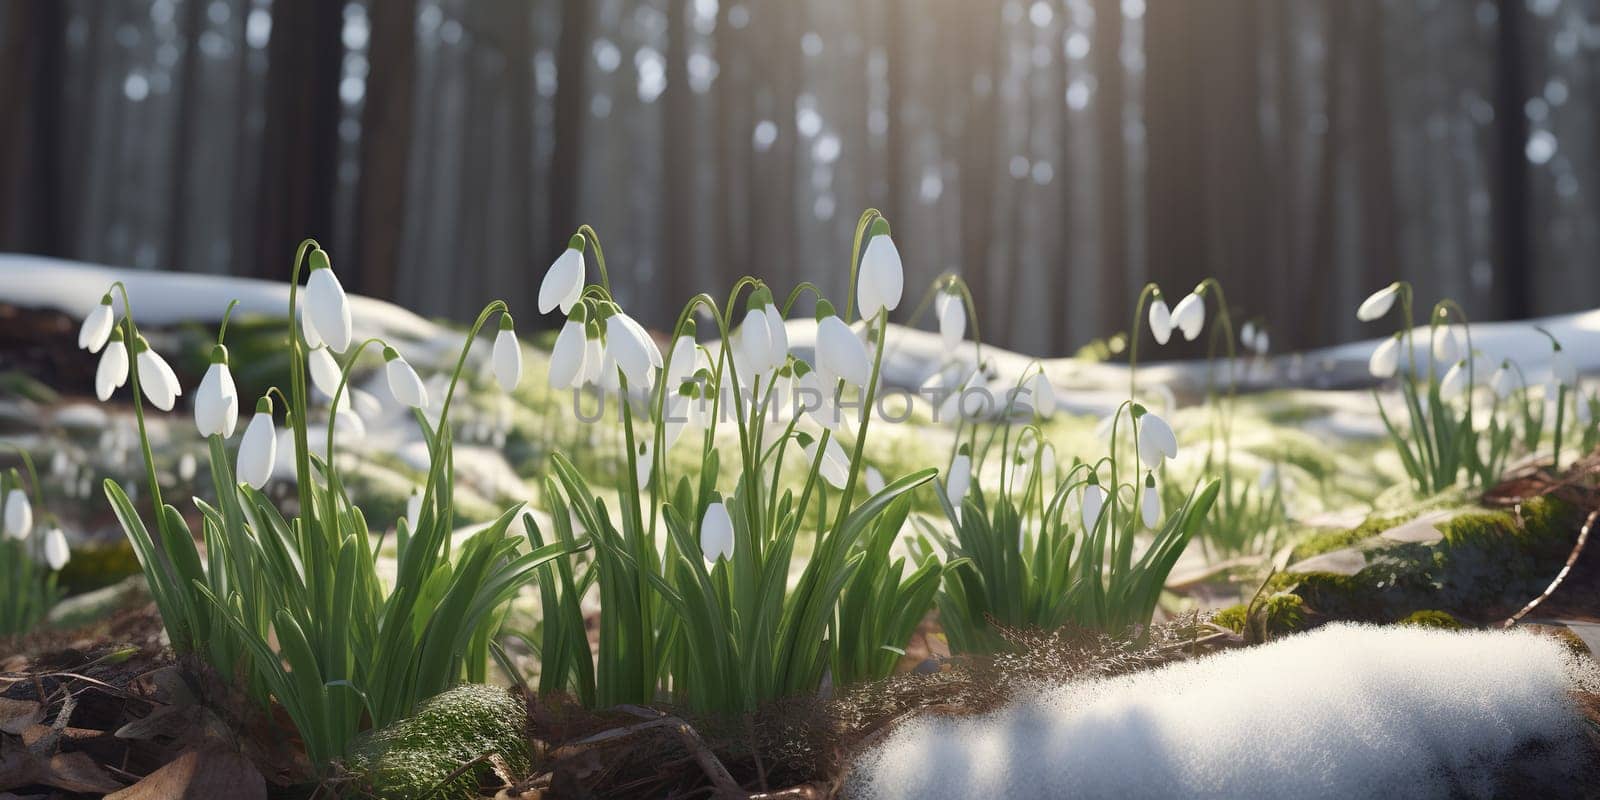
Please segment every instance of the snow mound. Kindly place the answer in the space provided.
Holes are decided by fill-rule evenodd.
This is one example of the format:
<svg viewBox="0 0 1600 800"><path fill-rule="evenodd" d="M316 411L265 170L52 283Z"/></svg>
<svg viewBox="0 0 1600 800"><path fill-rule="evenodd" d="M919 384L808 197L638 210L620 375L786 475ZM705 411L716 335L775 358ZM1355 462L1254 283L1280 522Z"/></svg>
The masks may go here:
<svg viewBox="0 0 1600 800"><path fill-rule="evenodd" d="M905 798L1213 797L1422 797L1487 796L1495 794L1495 773L1523 744L1544 743L1539 775L1575 768L1586 757L1583 722L1567 692L1597 687L1596 666L1549 637L1517 631L1460 633L1415 628L1332 625L1270 644L1114 678L1041 688L993 714L968 718L920 717L904 725L856 761L849 796L870 800Z"/></svg>

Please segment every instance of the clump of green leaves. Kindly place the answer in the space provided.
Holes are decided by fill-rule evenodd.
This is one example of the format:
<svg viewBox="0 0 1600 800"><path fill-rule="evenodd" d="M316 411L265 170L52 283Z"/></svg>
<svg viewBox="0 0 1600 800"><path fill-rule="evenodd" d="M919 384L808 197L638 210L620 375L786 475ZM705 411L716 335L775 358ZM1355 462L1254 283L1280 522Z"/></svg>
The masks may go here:
<svg viewBox="0 0 1600 800"><path fill-rule="evenodd" d="M603 393L628 398L631 384L644 384L642 412L626 399L618 403L623 431L615 509L595 491L596 482L560 453L554 455L546 491L553 531L526 520L533 544L591 542L592 561L561 560L541 567L542 628L524 637L541 658L541 691L571 690L588 707L650 702L664 696L700 712L734 713L819 689L831 665L835 682L884 676L930 601L940 568L936 559L921 559L912 571L889 551L907 513L907 493L933 478L932 468L901 477L857 503L870 413L853 425L828 414L849 397L870 409L876 393L890 302L862 303L865 324L877 335L875 352L848 359L854 339L832 339L844 352L819 342L817 367L790 357L780 328L801 293L817 294L819 328L847 329L815 287L802 283L779 308L769 286L752 277L737 281L726 306L701 293L685 307L672 331L674 347L654 372L628 368L630 359L647 368L628 320L612 297L599 238L585 226L571 249L593 248L602 281L582 287L568 319L592 341L603 342L610 374L599 373L591 383ZM880 214L869 210L858 224L851 261L851 286L901 269ZM667 454L682 431L686 412L703 431L696 468L672 480ZM736 477L730 491L718 488L723 452L715 433L730 417L737 432ZM601 606L598 649L592 653L582 625L582 598L597 591ZM693 340L696 310L713 320L722 344L715 352ZM799 491L784 485L795 448L805 451ZM812 546L796 580L790 580L797 547ZM735 337L734 308L747 289L744 323ZM786 394L798 385L813 392L808 407ZM852 436L848 451L837 440Z"/></svg>
<svg viewBox="0 0 1600 800"><path fill-rule="evenodd" d="M511 509L459 547L453 547L453 462L448 408L469 351L483 323L506 307L497 300L482 311L464 344L436 428L416 412L428 446L430 466L417 519L397 522L398 574L391 587L378 575L376 556L382 539L373 540L363 511L350 500L333 460L335 417L357 358L375 339L359 344L344 363L329 416L326 449L313 454L308 429L307 360L310 344L290 325L289 393L269 389L282 400L293 435L298 517L285 517L268 495L236 478L221 434L210 435L210 467L218 504L196 501L202 516L203 554L181 512L162 501L140 396L140 362L128 353L135 412L157 520L152 534L122 487L108 479L104 489L141 563L175 651L199 655L221 674L238 676L258 702L278 701L296 726L311 761L321 769L340 756L357 732L394 721L411 712L418 702L464 680L481 681L486 677L489 641L499 625L505 603L549 560L569 549L562 543L523 553L520 538L507 532L519 509ZM287 319L296 320L300 270L308 260L327 270L327 256L308 239L296 250ZM141 342L124 287L119 284L125 313L119 324L125 341ZM257 410L271 418L271 404L264 399Z"/></svg>
<svg viewBox="0 0 1600 800"><path fill-rule="evenodd" d="M50 566L44 550L47 545L60 548L59 559L64 560L65 540L49 544L48 539L61 536L59 528L36 534L34 520L34 503L27 490L28 484L15 469L0 475L0 516L5 522L0 528L0 607L0 638L27 633L41 621L62 595L57 582L57 569ZM22 452L32 486L41 487L30 457Z"/></svg>

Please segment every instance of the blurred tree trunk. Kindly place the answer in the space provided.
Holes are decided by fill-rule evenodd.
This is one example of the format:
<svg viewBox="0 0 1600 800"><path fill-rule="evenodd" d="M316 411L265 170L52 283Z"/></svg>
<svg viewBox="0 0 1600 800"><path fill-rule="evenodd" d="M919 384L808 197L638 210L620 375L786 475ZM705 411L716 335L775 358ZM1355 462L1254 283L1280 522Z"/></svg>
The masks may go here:
<svg viewBox="0 0 1600 800"><path fill-rule="evenodd" d="M1124 100L1124 69L1121 59L1123 20L1120 0L1095 0L1093 56L1097 87L1094 99L1098 171L1099 268L1104 275L1101 291L1101 307L1109 318L1109 324L1101 324L1108 331L1115 331L1122 324L1121 311L1131 303L1130 286L1125 276L1130 268L1127 251L1126 153L1123 118Z"/></svg>
<svg viewBox="0 0 1600 800"><path fill-rule="evenodd" d="M581 159L583 155L582 139L588 110L588 79L586 65L590 45L591 9L589 0L563 0L556 59L557 87L554 103L554 137L550 178L550 215L548 237L553 249L558 249L576 232L581 198ZM550 253L552 259L559 253Z"/></svg>
<svg viewBox="0 0 1600 800"><path fill-rule="evenodd" d="M331 242L337 166L338 88L343 50L341 42L342 5L318 0L275 0L272 7L272 31L268 52L262 168L252 266L244 271L262 277L284 279L297 243L307 236Z"/></svg>
<svg viewBox="0 0 1600 800"><path fill-rule="evenodd" d="M416 0L384 0L370 6L370 67L362 113L359 183L357 188L355 254L359 266L352 276L361 291L379 297L395 297L407 193L413 118L413 81L415 74L415 40Z"/></svg>
<svg viewBox="0 0 1600 800"><path fill-rule="evenodd" d="M662 189L663 295L654 315L659 325L672 325L670 309L687 299L696 285L694 239L697 231L694 213L697 201L694 183L696 163L694 101L687 74L689 24L685 0L668 0L665 87L662 99L662 134L661 143Z"/></svg>
<svg viewBox="0 0 1600 800"><path fill-rule="evenodd" d="M1000 12L992 9L978 9L965 27L965 43L953 56L967 59L975 87L968 87L970 99L959 153L960 165L961 208L960 212L961 272L975 294L975 306L982 319L995 319L1004 296L989 290L989 255L993 246L994 210L996 198L995 159L996 100L1006 55L1001 43ZM979 74L987 77L986 84L979 79Z"/></svg>
<svg viewBox="0 0 1600 800"><path fill-rule="evenodd" d="M184 248L188 223L188 205L191 165L194 160L195 108L199 86L200 60L199 37L205 23L205 3L191 0L183 5L181 34L185 41L179 74L175 132L171 161L173 171L166 210L168 224L163 252L167 267L174 269L192 269Z"/></svg>
<svg viewBox="0 0 1600 800"><path fill-rule="evenodd" d="M54 255L68 255L62 204L62 100L65 24L65 5L54 0L13 0L8 6L4 20L4 48L0 55L0 69L6 77L0 81L0 248Z"/></svg>
<svg viewBox="0 0 1600 800"><path fill-rule="evenodd" d="M1335 0L1326 5L1328 17L1326 31L1327 47L1323 78L1325 131L1321 139L1315 186L1316 194L1312 214L1312 240L1309 253L1309 271L1305 276L1304 284L1307 290L1296 310L1301 331L1319 340L1337 325L1329 311L1336 311L1342 318L1344 309L1331 309L1327 300L1337 296L1339 276L1335 274L1339 226L1337 201L1339 188L1338 173L1339 151L1343 142L1342 81L1347 41L1351 35L1350 14L1351 4L1342 0Z"/></svg>
<svg viewBox="0 0 1600 800"><path fill-rule="evenodd" d="M1496 313L1507 318L1521 318L1530 314L1530 284L1533 277L1529 261L1530 253L1528 171L1526 151L1529 129L1525 108L1527 89L1522 41L1524 3L1520 0L1497 0L1496 54L1494 80L1494 144L1490 187L1493 200L1493 251L1495 262L1493 295L1502 299Z"/></svg>
<svg viewBox="0 0 1600 800"><path fill-rule="evenodd" d="M713 101L715 105L713 158L715 174L714 207L716 211L715 224L709 227L712 240L713 275L718 279L740 274L739 265L751 263L752 256L748 215L735 212L741 207L734 198L744 198L748 206L749 198L745 192L752 145L750 107L740 104L741 100L749 97L746 52L739 46L744 39L735 30L730 19L732 3L720 3L713 35L714 58L719 67L713 85Z"/></svg>
<svg viewBox="0 0 1600 800"><path fill-rule="evenodd" d="M908 71L909 50L912 37L909 27L912 16L906 13L906 0L885 0L884 11L887 98L885 103L887 119L885 158L886 164L886 188L881 210L893 224L897 215L910 214L912 210L905 201L906 161L908 154L908 142L904 119L905 98L911 93L911 83ZM915 247L915 243L906 242L899 247Z"/></svg>
<svg viewBox="0 0 1600 800"><path fill-rule="evenodd" d="M1358 50L1354 85L1358 88L1358 118L1362 121L1358 163L1361 197L1361 255L1362 275L1356 291L1358 295L1375 289L1401 276L1396 249L1397 212L1394 191L1391 121L1387 89L1386 51L1383 33L1383 5L1381 0L1367 0L1357 5L1354 43Z"/></svg>

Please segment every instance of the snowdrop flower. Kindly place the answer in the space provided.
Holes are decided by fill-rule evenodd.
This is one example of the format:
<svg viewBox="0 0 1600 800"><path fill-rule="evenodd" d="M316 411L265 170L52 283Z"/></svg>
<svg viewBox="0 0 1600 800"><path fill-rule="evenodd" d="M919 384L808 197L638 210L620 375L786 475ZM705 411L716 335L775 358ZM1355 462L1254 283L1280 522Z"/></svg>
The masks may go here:
<svg viewBox="0 0 1600 800"><path fill-rule="evenodd" d="M557 335L551 350L548 373L548 383L551 389L562 390L580 386L587 377L586 358L590 348L590 341L586 334L586 315L583 305L578 305L573 310ZM598 363L593 368L598 371ZM599 346L595 341L595 349Z"/></svg>
<svg viewBox="0 0 1600 800"><path fill-rule="evenodd" d="M63 531L60 527L53 526L44 534L43 553L46 563L52 571L60 571L68 562L70 558L70 550Z"/></svg>
<svg viewBox="0 0 1600 800"><path fill-rule="evenodd" d="M419 409L428 408L428 393L425 386L413 368L399 354L393 347L385 346L383 353L386 364L385 370L387 380L392 396L403 405Z"/></svg>
<svg viewBox="0 0 1600 800"><path fill-rule="evenodd" d="M538 306L541 314L549 313L559 306L563 314L568 314L580 298L583 289L585 268L583 259L584 239L581 233L570 238L568 248L555 260L545 275L539 291Z"/></svg>
<svg viewBox="0 0 1600 800"><path fill-rule="evenodd" d="M270 398L263 396L257 403L255 414L244 432L237 455L236 472L239 480L258 490L264 486L271 476L275 465L277 438L272 415L272 404Z"/></svg>
<svg viewBox="0 0 1600 800"><path fill-rule="evenodd" d="M1165 345L1169 340L1174 327L1171 311L1158 290L1149 306L1148 315L1148 321L1153 336L1158 344Z"/></svg>
<svg viewBox="0 0 1600 800"><path fill-rule="evenodd" d="M332 270L327 253L319 248L312 251L309 259L311 270L306 286L307 318L324 344L335 352L342 352L347 349L352 337L352 322L348 299L342 286Z"/></svg>
<svg viewBox="0 0 1600 800"><path fill-rule="evenodd" d="M823 447L819 473L834 488L842 490L849 479L849 458L836 439L830 436ZM819 440L815 440L807 434L801 432L798 437L809 462L816 463Z"/></svg>
<svg viewBox="0 0 1600 800"><path fill-rule="evenodd" d="M1461 396L1467 387L1467 360L1461 360L1452 365L1445 373L1439 384L1439 391L1441 399L1446 401L1453 400Z"/></svg>
<svg viewBox="0 0 1600 800"><path fill-rule="evenodd" d="M329 398L335 396L342 378L342 369L325 345L310 350L307 356L309 370L314 386Z"/></svg>
<svg viewBox="0 0 1600 800"><path fill-rule="evenodd" d="M299 323L307 348L312 350L323 347L325 344L312 323L308 315L302 311L299 315Z"/></svg>
<svg viewBox="0 0 1600 800"><path fill-rule="evenodd" d="M1081 516L1086 532L1091 533L1093 532L1101 516L1105 500L1105 493L1098 483L1097 477L1091 473L1088 484L1082 489L1081 508Z"/></svg>
<svg viewBox="0 0 1600 800"><path fill-rule="evenodd" d="M836 314L830 303L823 300L817 303L816 365L819 372L826 377L825 393L831 398L835 382L842 379L852 386L863 387L870 381L871 362L864 344Z"/></svg>
<svg viewBox="0 0 1600 800"><path fill-rule="evenodd" d="M108 400L114 391L126 383L129 373L129 358L121 328L114 330L109 342L105 347L96 370L95 384L96 394L99 400L104 401Z"/></svg>
<svg viewBox="0 0 1600 800"><path fill-rule="evenodd" d="M1175 458L1177 454L1177 442L1174 432L1166 421L1155 414L1136 406L1134 415L1138 421L1138 448L1140 461L1146 466L1151 468L1160 467L1164 458Z"/></svg>
<svg viewBox="0 0 1600 800"><path fill-rule="evenodd" d="M1257 327L1253 321L1246 321L1240 329L1239 338L1240 343L1247 349L1254 351L1257 332Z"/></svg>
<svg viewBox="0 0 1600 800"><path fill-rule="evenodd" d="M521 350L514 328L514 322L510 314L502 314L498 332L493 346L491 363L494 375L503 391L509 393L515 390L521 379L523 363Z"/></svg>
<svg viewBox="0 0 1600 800"><path fill-rule="evenodd" d="M78 347L92 353L97 353L105 346L111 335L114 325L114 317L111 295L108 293L102 297L101 303L84 318L78 337Z"/></svg>
<svg viewBox="0 0 1600 800"><path fill-rule="evenodd" d="M1490 383L1491 389L1497 398L1504 399L1510 396L1520 382L1515 372L1511 369L1509 361L1503 361L1493 374Z"/></svg>
<svg viewBox="0 0 1600 800"><path fill-rule="evenodd" d="M194 479L197 469L197 462L193 452L185 452L180 456L177 466L177 472L179 479L185 482L189 482Z"/></svg>
<svg viewBox="0 0 1600 800"><path fill-rule="evenodd" d="M963 503L970 489L971 483L971 461L968 446L962 445L952 462L947 480L946 494L959 519L962 512Z"/></svg>
<svg viewBox="0 0 1600 800"><path fill-rule="evenodd" d="M768 359L771 366L775 368L785 363L789 353L789 343L786 322L776 305L770 291L763 289L763 298L765 302L763 309L768 328L769 355Z"/></svg>
<svg viewBox="0 0 1600 800"><path fill-rule="evenodd" d="M214 347L211 356L211 363L200 384L195 397L194 412L197 429L202 437L217 435L227 438L232 436L238 419L238 401L237 390L229 368L227 348L219 344Z"/></svg>
<svg viewBox="0 0 1600 800"><path fill-rule="evenodd" d="M17 488L13 488L6 495L4 511L4 533L7 538L18 540L26 539L32 530L33 518L31 503L25 492Z"/></svg>
<svg viewBox="0 0 1600 800"><path fill-rule="evenodd" d="M1400 284L1395 282L1375 292L1366 298L1357 309L1357 320L1364 322L1368 322L1376 320L1386 315L1392 307L1400 291Z"/></svg>
<svg viewBox="0 0 1600 800"><path fill-rule="evenodd" d="M874 495L882 491L886 485L885 479L881 472L874 467L869 465L865 468L864 479L865 486L870 496Z"/></svg>
<svg viewBox="0 0 1600 800"><path fill-rule="evenodd" d="M1042 369L1029 378L1026 390L1034 411L1041 417L1050 417L1056 409L1056 397L1052 386Z"/></svg>
<svg viewBox="0 0 1600 800"><path fill-rule="evenodd" d="M1401 342L1401 334L1395 334L1382 342L1376 347L1369 359L1369 373L1374 377L1380 379L1387 379L1392 377L1396 374L1398 367L1399 349Z"/></svg>
<svg viewBox="0 0 1600 800"><path fill-rule="evenodd" d="M674 387L680 386L691 378L698 366L699 351L696 342L696 326L692 319L687 321L682 331L675 339L669 353L664 377L666 385Z"/></svg>
<svg viewBox="0 0 1600 800"><path fill-rule="evenodd" d="M903 268L900 255L889 234L889 227L886 221L880 218L872 224L867 247L861 259L857 288L857 299L863 319L871 319L880 311L892 311L899 305L903 289Z"/></svg>
<svg viewBox="0 0 1600 800"><path fill-rule="evenodd" d="M1456 331L1452 325L1446 324L1435 326L1432 332L1432 340L1431 344L1433 357L1437 363L1453 363L1462 357Z"/></svg>
<svg viewBox="0 0 1600 800"><path fill-rule="evenodd" d="M967 322L966 311L962 296L954 291L953 284L935 295L935 306L939 329L945 349L953 351L964 338Z"/></svg>
<svg viewBox="0 0 1600 800"><path fill-rule="evenodd" d="M772 348L770 337L770 329L764 312L753 299L738 333L740 348L745 359L756 372L764 372L770 365L769 361ZM751 381L756 376L750 376Z"/></svg>
<svg viewBox="0 0 1600 800"><path fill-rule="evenodd" d="M603 338L597 321L591 319L584 328L585 336L582 372L579 384L598 385L608 365L614 370L614 362L610 361L604 350Z"/></svg>
<svg viewBox="0 0 1600 800"><path fill-rule="evenodd" d="M404 517L409 531L416 531L420 518L423 498L419 487L414 487L407 500Z"/></svg>
<svg viewBox="0 0 1600 800"><path fill-rule="evenodd" d="M703 556L709 562L715 563L719 559L731 559L734 549L734 532L732 519L725 505L719 500L709 504L702 518L700 537Z"/></svg>
<svg viewBox="0 0 1600 800"><path fill-rule="evenodd" d="M1551 376L1555 384L1571 388L1577 386L1577 369L1566 352L1558 343L1554 348L1550 362Z"/></svg>
<svg viewBox="0 0 1600 800"><path fill-rule="evenodd" d="M1197 293L1190 293L1181 300L1171 313L1173 324L1180 330L1187 341L1192 341L1196 339L1203 328L1205 317L1205 309L1203 299Z"/></svg>
<svg viewBox="0 0 1600 800"><path fill-rule="evenodd" d="M148 342L141 335L135 345L136 361L141 376L139 383L145 395L155 407L162 411L170 411L174 406L176 397L182 394L182 388L175 373L165 360L149 346Z"/></svg>
<svg viewBox="0 0 1600 800"><path fill-rule="evenodd" d="M650 385L652 369L662 367L662 357L658 347L645 329L625 313L619 310L606 319L605 351L628 380L632 387L642 389ZM614 375L616 370L606 370ZM765 324L760 327L765 333Z"/></svg>
<svg viewBox="0 0 1600 800"><path fill-rule="evenodd" d="M1141 494L1140 504L1142 520L1147 528L1154 529L1159 523L1162 513L1162 505L1159 491L1152 471L1148 471Z"/></svg>

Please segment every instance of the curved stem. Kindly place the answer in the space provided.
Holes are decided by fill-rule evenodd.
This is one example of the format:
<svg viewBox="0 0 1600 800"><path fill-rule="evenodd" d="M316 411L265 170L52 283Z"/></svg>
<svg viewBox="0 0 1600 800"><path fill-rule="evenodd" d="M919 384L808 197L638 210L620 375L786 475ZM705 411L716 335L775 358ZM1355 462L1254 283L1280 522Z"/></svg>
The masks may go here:
<svg viewBox="0 0 1600 800"><path fill-rule="evenodd" d="M218 331L217 342L219 345L223 343L227 327L234 309L239 303L239 299L232 299L228 304L226 308ZM291 321L291 327L294 322Z"/></svg>
<svg viewBox="0 0 1600 800"><path fill-rule="evenodd" d="M867 208L859 218L853 239L846 304L842 320L848 323L854 312L857 289L859 262L863 240L872 223L883 216L876 208Z"/></svg>
<svg viewBox="0 0 1600 800"><path fill-rule="evenodd" d="M1136 397L1136 374L1138 355L1138 346L1140 339L1140 322L1147 304L1151 297L1160 293L1159 287L1153 282L1149 282L1142 289L1136 300L1132 322L1128 332L1129 342L1129 398Z"/></svg>
<svg viewBox="0 0 1600 800"><path fill-rule="evenodd" d="M596 261L601 279L601 283L608 296L611 294L612 288L610 283L602 246L597 232L588 224L582 224L578 231L594 248Z"/></svg>
<svg viewBox="0 0 1600 800"><path fill-rule="evenodd" d="M120 280L113 283L111 289L121 294L123 305L123 324L129 368L129 386L131 390L136 422L139 431L142 454L144 458L151 495L158 525L162 518L163 506L158 477L144 415L137 359L139 333L134 318L128 293L125 284Z"/></svg>

